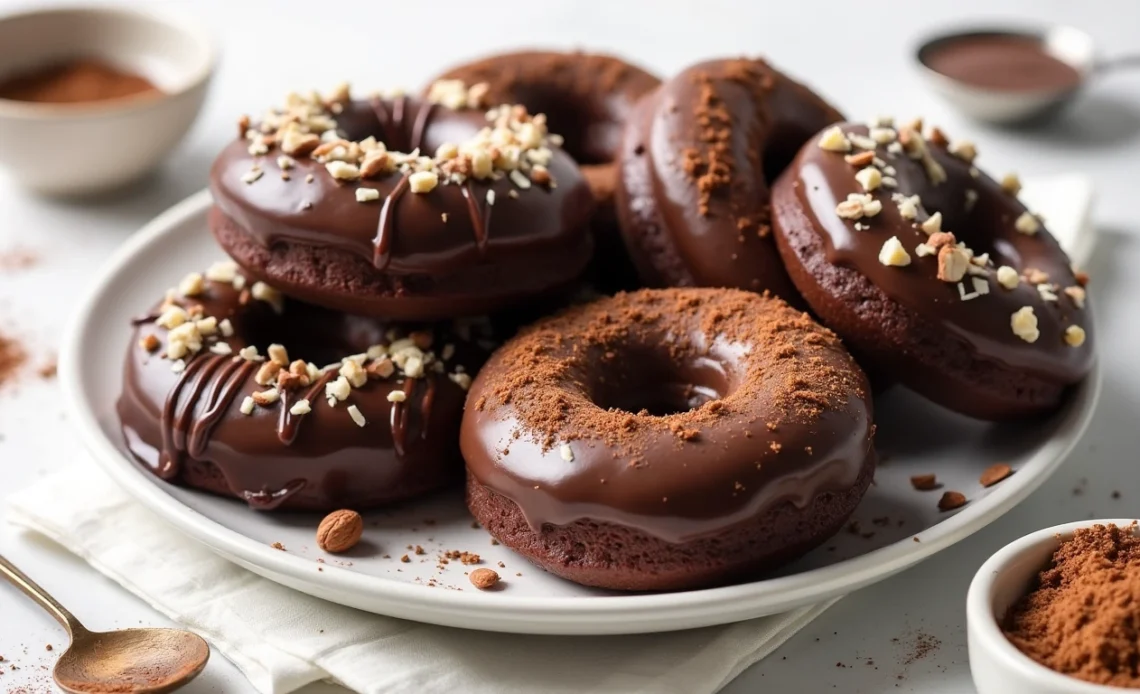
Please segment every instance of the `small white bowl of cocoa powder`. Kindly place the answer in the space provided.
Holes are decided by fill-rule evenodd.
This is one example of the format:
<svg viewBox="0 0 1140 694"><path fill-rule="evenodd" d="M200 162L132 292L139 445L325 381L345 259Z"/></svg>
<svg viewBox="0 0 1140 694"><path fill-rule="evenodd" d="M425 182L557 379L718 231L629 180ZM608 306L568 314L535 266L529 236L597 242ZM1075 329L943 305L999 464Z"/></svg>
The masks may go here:
<svg viewBox="0 0 1140 694"><path fill-rule="evenodd" d="M215 44L207 31L192 20L161 10L93 6L43 9L0 16L0 165L19 183L38 192L56 195L82 195L115 189L142 177L168 156L192 125L203 103L216 60Z"/></svg>
<svg viewBox="0 0 1140 694"><path fill-rule="evenodd" d="M971 583L967 598L968 647L972 675L979 694L1109 694L1126 689L1140 689L1140 532L1132 519L1084 521L1056 526L1027 535L1001 549L982 565Z"/></svg>

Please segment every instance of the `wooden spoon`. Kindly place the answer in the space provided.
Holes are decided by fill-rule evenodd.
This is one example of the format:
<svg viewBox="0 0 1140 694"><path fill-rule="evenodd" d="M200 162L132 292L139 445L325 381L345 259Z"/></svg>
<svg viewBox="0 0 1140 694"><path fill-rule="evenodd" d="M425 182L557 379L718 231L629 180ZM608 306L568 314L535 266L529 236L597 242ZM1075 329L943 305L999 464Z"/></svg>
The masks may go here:
<svg viewBox="0 0 1140 694"><path fill-rule="evenodd" d="M159 694L180 688L195 677L205 668L209 655L208 645L202 638L188 631L163 628L137 628L107 632L89 632L76 618L44 590L0 555L0 574L42 606L62 624L68 633L71 643L59 658L53 672L56 684L65 691L74 694Z"/></svg>

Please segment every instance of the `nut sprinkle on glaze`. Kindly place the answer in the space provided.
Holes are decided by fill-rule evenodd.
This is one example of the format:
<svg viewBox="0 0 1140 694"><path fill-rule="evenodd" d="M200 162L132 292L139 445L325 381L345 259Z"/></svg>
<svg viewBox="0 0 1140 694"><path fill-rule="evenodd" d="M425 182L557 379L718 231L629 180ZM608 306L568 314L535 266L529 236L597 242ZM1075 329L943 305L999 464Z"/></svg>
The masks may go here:
<svg viewBox="0 0 1140 694"><path fill-rule="evenodd" d="M917 121L902 124L887 118L870 124L843 123L823 129L798 155L774 187L773 204L777 244L795 284L809 304L856 349L932 399L981 418L1001 418L1055 407L1065 387L1080 381L1091 369L1093 353L1086 292L1063 251L1036 216L1015 197L1021 184L1012 174L999 183L977 169L978 148ZM849 305L833 298L836 292L864 298ZM985 381L1011 383L985 396ZM909 348L898 345L897 335L916 341ZM896 337L880 335L889 325Z"/></svg>
<svg viewBox="0 0 1140 694"><path fill-rule="evenodd" d="M486 320L470 319L421 327L351 316L261 293L267 299L254 299L242 275L227 264L217 264L201 277L189 276L148 314L136 319L118 411L129 450L146 467L162 479L242 499L255 509L327 510L347 506L365 508L395 501L456 481L463 468L456 438L469 381L493 346Z"/></svg>
<svg viewBox="0 0 1140 694"><path fill-rule="evenodd" d="M210 177L216 208L211 211L210 227L222 246L246 270L302 300L355 313L421 321L484 313L571 281L589 261L591 241L587 225L594 206L589 189L576 164L561 149L562 137L549 131L545 114L533 114L521 105L486 105L484 89L447 81L428 91L425 99L387 94L355 99L346 84L326 95L289 93L283 106L270 109L257 121L243 117L244 135L226 147L215 162ZM327 273L305 272L316 265Z"/></svg>

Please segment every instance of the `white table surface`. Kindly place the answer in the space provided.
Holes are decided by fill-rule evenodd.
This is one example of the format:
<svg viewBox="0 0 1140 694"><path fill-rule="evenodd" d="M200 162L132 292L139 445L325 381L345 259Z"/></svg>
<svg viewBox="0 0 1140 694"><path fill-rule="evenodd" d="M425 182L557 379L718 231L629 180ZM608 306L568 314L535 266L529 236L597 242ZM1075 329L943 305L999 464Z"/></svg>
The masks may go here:
<svg viewBox="0 0 1140 694"><path fill-rule="evenodd" d="M326 87L345 77L361 86L417 85L441 67L468 56L513 46L579 46L620 52L666 75L700 58L759 53L821 90L851 115L924 115L954 136L974 138L986 169L1038 174L1083 170L1093 177L1099 198L1095 214L1102 241L1090 267L1106 381L1098 417L1070 460L1051 481L1005 518L944 553L898 576L849 596L771 656L742 674L725 692L802 691L962 693L972 691L966 655L963 602L969 578L990 552L1028 531L1074 519L1140 515L1140 472L1135 470L1140 441L1140 376L1134 356L1140 343L1140 314L1130 273L1140 267L1140 71L1110 75L1064 120L1044 130L996 131L962 120L922 87L910 62L911 47L926 30L984 17L1070 23L1091 32L1107 56L1140 47L1140 3L1059 0L1012 2L969 0L906 2L741 2L735 10L726 2L451 2L195 2L162 3L200 16L216 29L224 53L208 105L190 137L150 181L108 199L79 203L37 199L0 177L0 253L20 247L41 255L37 266L17 272L0 271L0 333L20 335L34 349L34 363L49 359L74 304L102 259L150 217L202 187L214 153L231 137L236 115L275 103L292 87ZM29 371L15 387L0 391L0 493L31 483L81 455L70 437L57 386ZM167 621L75 558L42 541L0 525L0 552L23 567L95 629L162 624ZM47 691L53 657L44 644L62 645L61 632L47 616L13 590L0 586L0 691ZM247 691L249 687L232 665L218 656L187 692ZM0 13L29 5L0 0Z"/></svg>

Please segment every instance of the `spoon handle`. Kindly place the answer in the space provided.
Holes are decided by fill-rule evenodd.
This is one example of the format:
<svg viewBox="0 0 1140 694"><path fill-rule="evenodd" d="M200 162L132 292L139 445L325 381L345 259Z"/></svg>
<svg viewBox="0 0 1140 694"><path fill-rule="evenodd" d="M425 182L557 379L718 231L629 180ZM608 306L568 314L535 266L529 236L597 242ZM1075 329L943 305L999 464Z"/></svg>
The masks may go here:
<svg viewBox="0 0 1140 694"><path fill-rule="evenodd" d="M1094 71L1100 74L1107 72L1113 72L1124 69L1132 69L1140 67L1140 54L1126 54L1099 61L1094 66Z"/></svg>
<svg viewBox="0 0 1140 694"><path fill-rule="evenodd" d="M46 591L1 555L0 556L0 573L10 582L38 603L62 624L71 636L86 631L81 623L65 608Z"/></svg>

